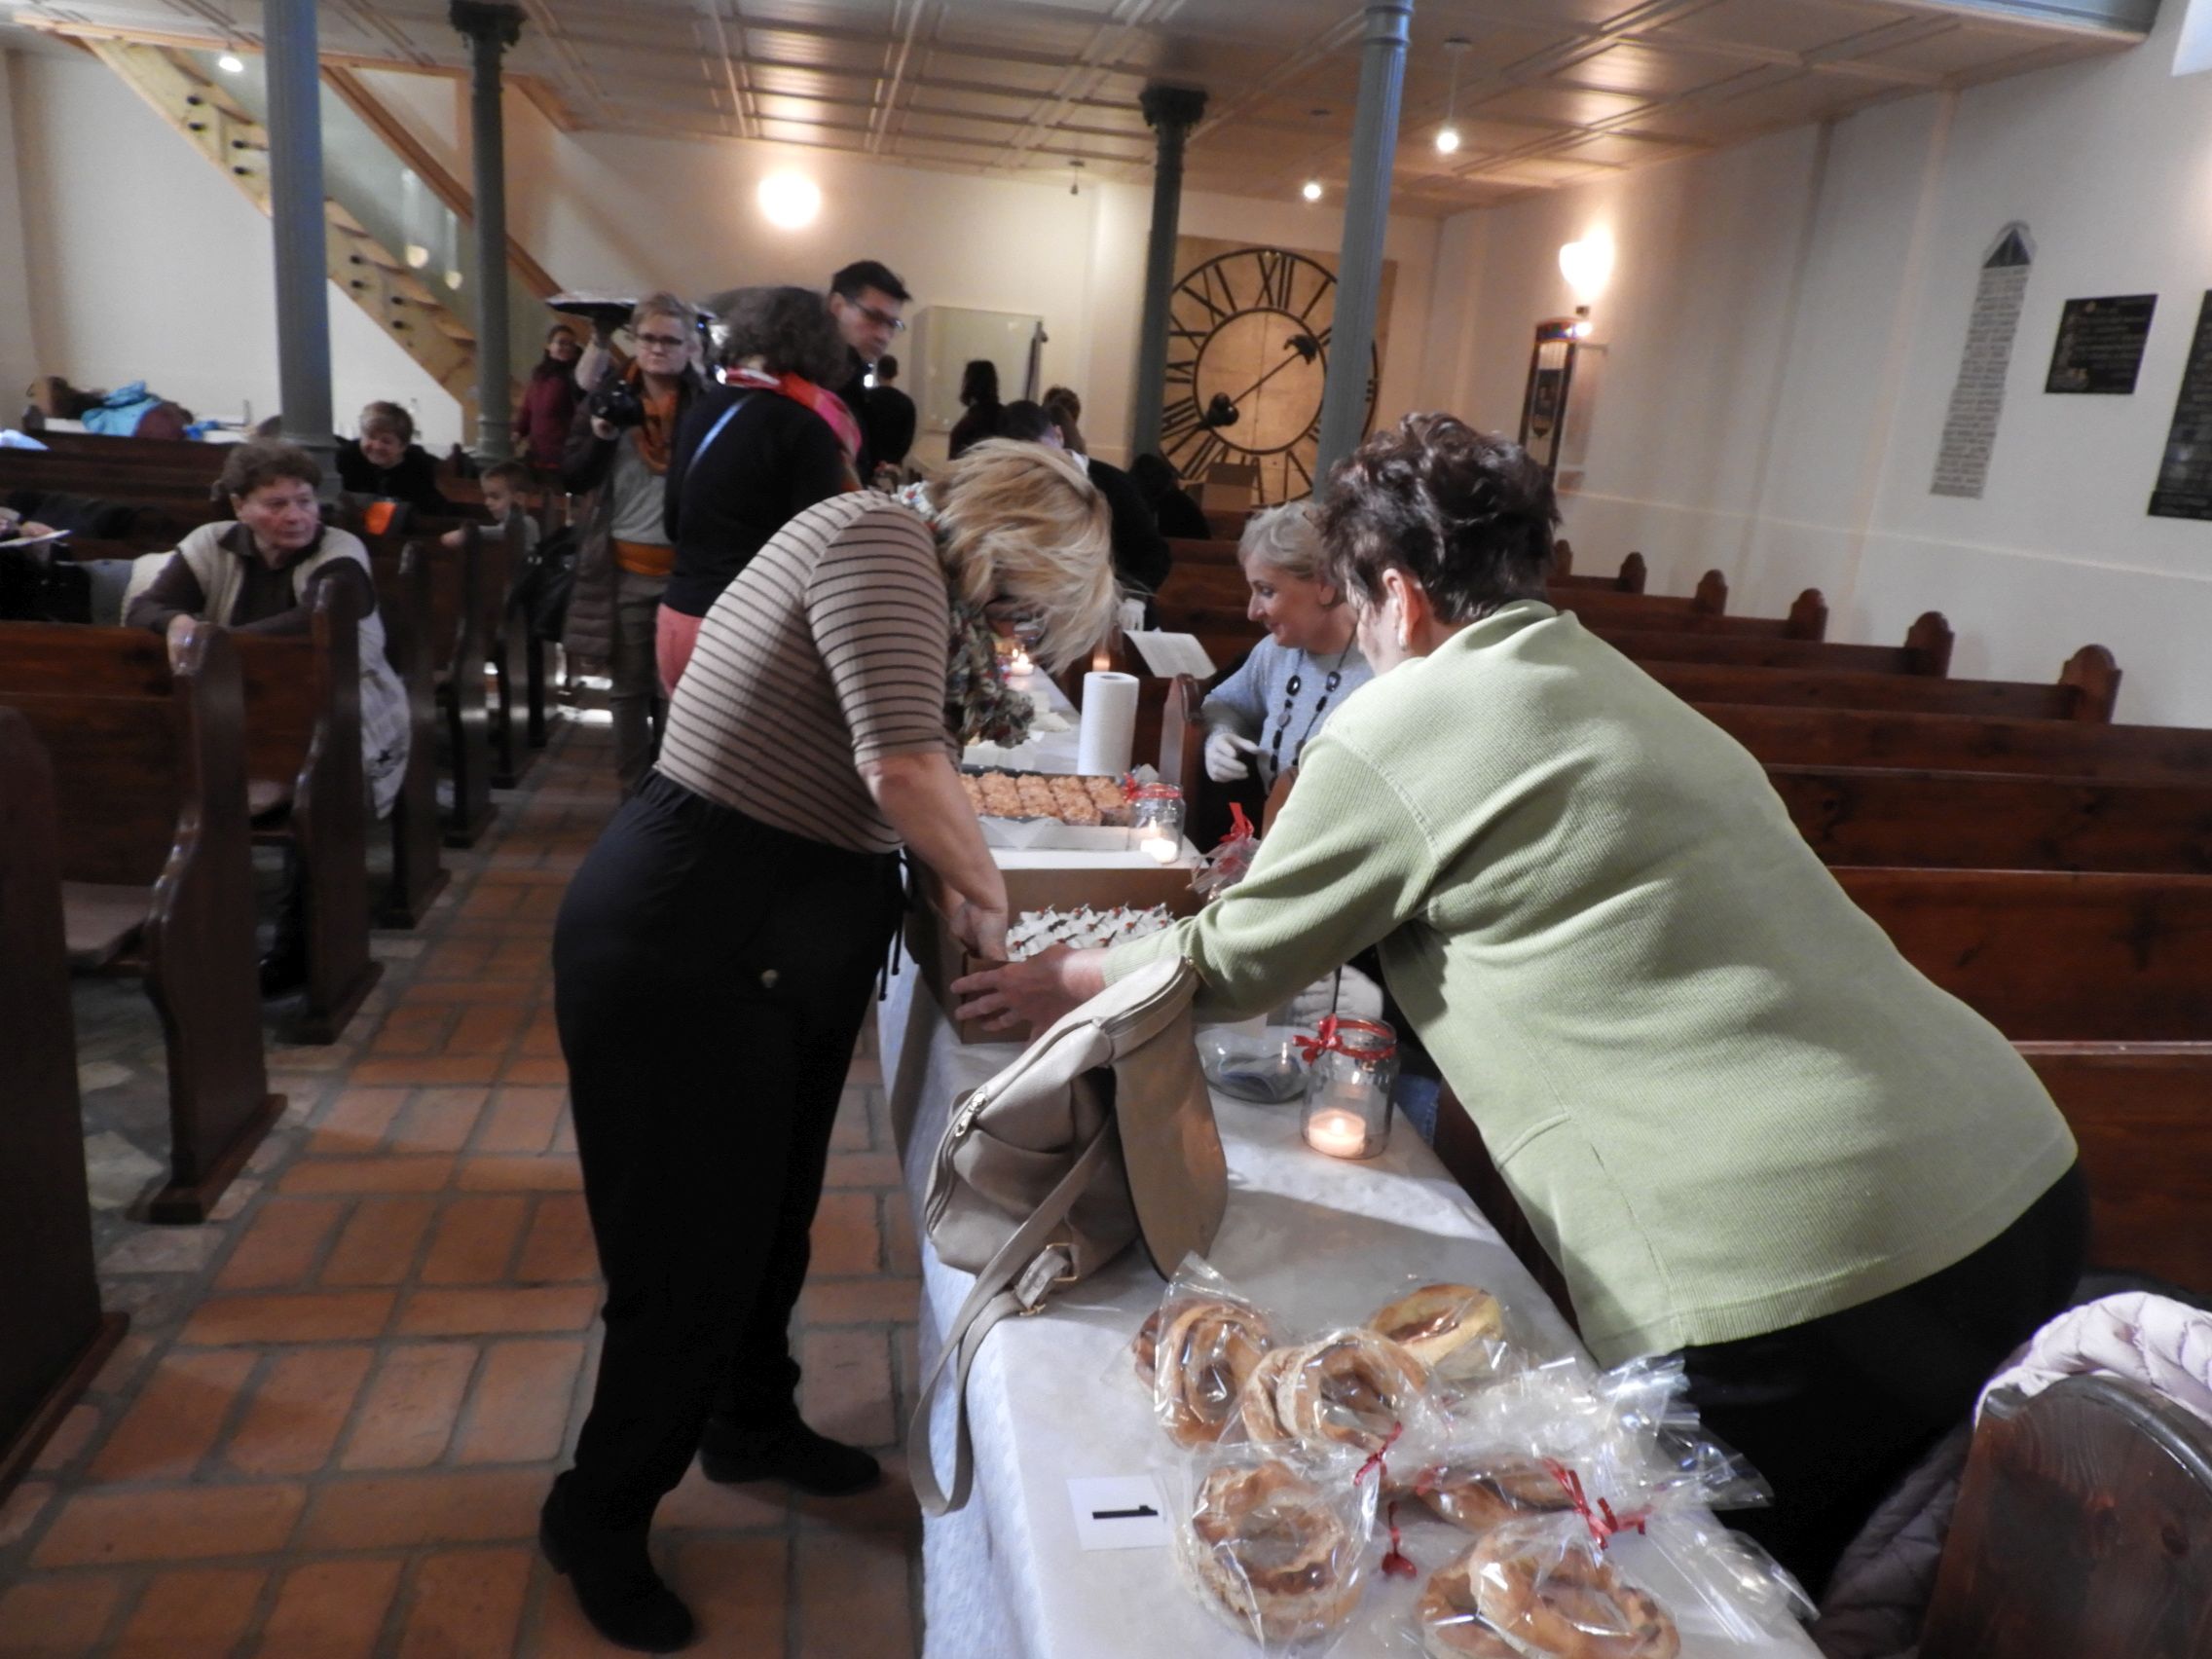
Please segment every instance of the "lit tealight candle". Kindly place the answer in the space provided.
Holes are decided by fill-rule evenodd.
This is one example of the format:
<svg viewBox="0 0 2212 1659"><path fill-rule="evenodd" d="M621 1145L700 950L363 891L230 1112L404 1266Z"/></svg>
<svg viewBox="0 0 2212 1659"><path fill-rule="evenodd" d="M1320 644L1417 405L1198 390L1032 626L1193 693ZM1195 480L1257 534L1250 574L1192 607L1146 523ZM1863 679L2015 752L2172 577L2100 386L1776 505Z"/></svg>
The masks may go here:
<svg viewBox="0 0 2212 1659"><path fill-rule="evenodd" d="M1313 1115L1307 1124L1305 1132L1308 1142L1315 1149L1331 1156L1347 1159L1359 1159L1366 1150L1367 1131L1364 1120L1355 1113L1340 1110L1324 1110Z"/></svg>
<svg viewBox="0 0 2212 1659"><path fill-rule="evenodd" d="M1162 866L1173 864L1179 855L1179 847L1174 839L1157 835L1144 839L1140 844L1141 850Z"/></svg>
<svg viewBox="0 0 2212 1659"><path fill-rule="evenodd" d="M1024 650L1018 647L1012 653L1009 666L1010 678L1025 678L1032 674L1034 667L1032 660Z"/></svg>

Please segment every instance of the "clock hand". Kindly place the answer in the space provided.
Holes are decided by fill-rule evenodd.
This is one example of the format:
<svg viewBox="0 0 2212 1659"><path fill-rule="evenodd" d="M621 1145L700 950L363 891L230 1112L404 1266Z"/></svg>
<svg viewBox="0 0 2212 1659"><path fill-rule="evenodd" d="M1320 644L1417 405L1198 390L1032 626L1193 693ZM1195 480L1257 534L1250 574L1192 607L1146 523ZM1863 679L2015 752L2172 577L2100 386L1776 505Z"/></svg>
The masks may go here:
<svg viewBox="0 0 2212 1659"><path fill-rule="evenodd" d="M1239 404L1263 387L1277 374L1295 362L1312 363L1318 355L1321 346L1312 336L1301 335L1293 337L1286 348L1292 354L1285 357L1231 401L1233 405Z"/></svg>

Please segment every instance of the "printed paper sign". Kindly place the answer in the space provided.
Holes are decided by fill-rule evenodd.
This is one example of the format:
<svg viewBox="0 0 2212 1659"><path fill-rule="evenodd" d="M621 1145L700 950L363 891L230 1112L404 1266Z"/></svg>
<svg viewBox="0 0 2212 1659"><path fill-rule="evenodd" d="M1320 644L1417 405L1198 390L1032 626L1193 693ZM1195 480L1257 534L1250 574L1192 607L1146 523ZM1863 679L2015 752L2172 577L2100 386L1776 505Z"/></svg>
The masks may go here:
<svg viewBox="0 0 2212 1659"><path fill-rule="evenodd" d="M1068 1485L1080 1545L1085 1551L1163 1547L1169 1542L1164 1505L1154 1478L1140 1475L1069 1479Z"/></svg>
<svg viewBox="0 0 2212 1659"><path fill-rule="evenodd" d="M1210 678L1216 667L1197 637L1186 633L1139 631L1127 633L1124 637L1137 651L1153 675L1162 679L1185 673L1201 680Z"/></svg>

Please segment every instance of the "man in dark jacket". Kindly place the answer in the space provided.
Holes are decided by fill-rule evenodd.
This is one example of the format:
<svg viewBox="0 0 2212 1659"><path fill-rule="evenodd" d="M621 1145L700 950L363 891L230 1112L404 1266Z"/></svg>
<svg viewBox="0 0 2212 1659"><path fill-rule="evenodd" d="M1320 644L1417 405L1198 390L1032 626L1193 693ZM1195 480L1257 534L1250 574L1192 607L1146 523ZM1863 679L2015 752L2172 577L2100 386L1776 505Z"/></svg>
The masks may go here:
<svg viewBox="0 0 2212 1659"><path fill-rule="evenodd" d="M861 260L841 268L831 278L829 308L851 352L851 371L844 385L834 388L862 428L862 447L856 461L857 474L865 487L870 483L876 462L885 458L878 453L868 418L867 371L885 353L895 336L906 328L902 312L911 296L896 274L877 260Z"/></svg>
<svg viewBox="0 0 2212 1659"><path fill-rule="evenodd" d="M906 461L916 429L917 414L913 400L895 385L899 372L899 359L886 353L875 363L875 386L867 390L866 409L861 421L878 463L899 466Z"/></svg>

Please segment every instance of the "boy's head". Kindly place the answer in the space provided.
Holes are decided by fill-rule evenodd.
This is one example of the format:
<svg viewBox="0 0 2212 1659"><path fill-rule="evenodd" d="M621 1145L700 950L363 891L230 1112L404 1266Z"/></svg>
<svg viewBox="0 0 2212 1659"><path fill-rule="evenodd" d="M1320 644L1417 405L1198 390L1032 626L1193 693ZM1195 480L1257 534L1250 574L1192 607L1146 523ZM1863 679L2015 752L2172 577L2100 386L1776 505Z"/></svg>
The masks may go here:
<svg viewBox="0 0 2212 1659"><path fill-rule="evenodd" d="M527 507L532 481L528 468L518 462L506 460L483 470L480 481L487 511L496 522L503 522L513 511Z"/></svg>
<svg viewBox="0 0 2212 1659"><path fill-rule="evenodd" d="M364 406L358 421L358 444L364 458L379 468L388 468L397 464L414 439L415 433L411 415L404 407L388 401L375 401Z"/></svg>

